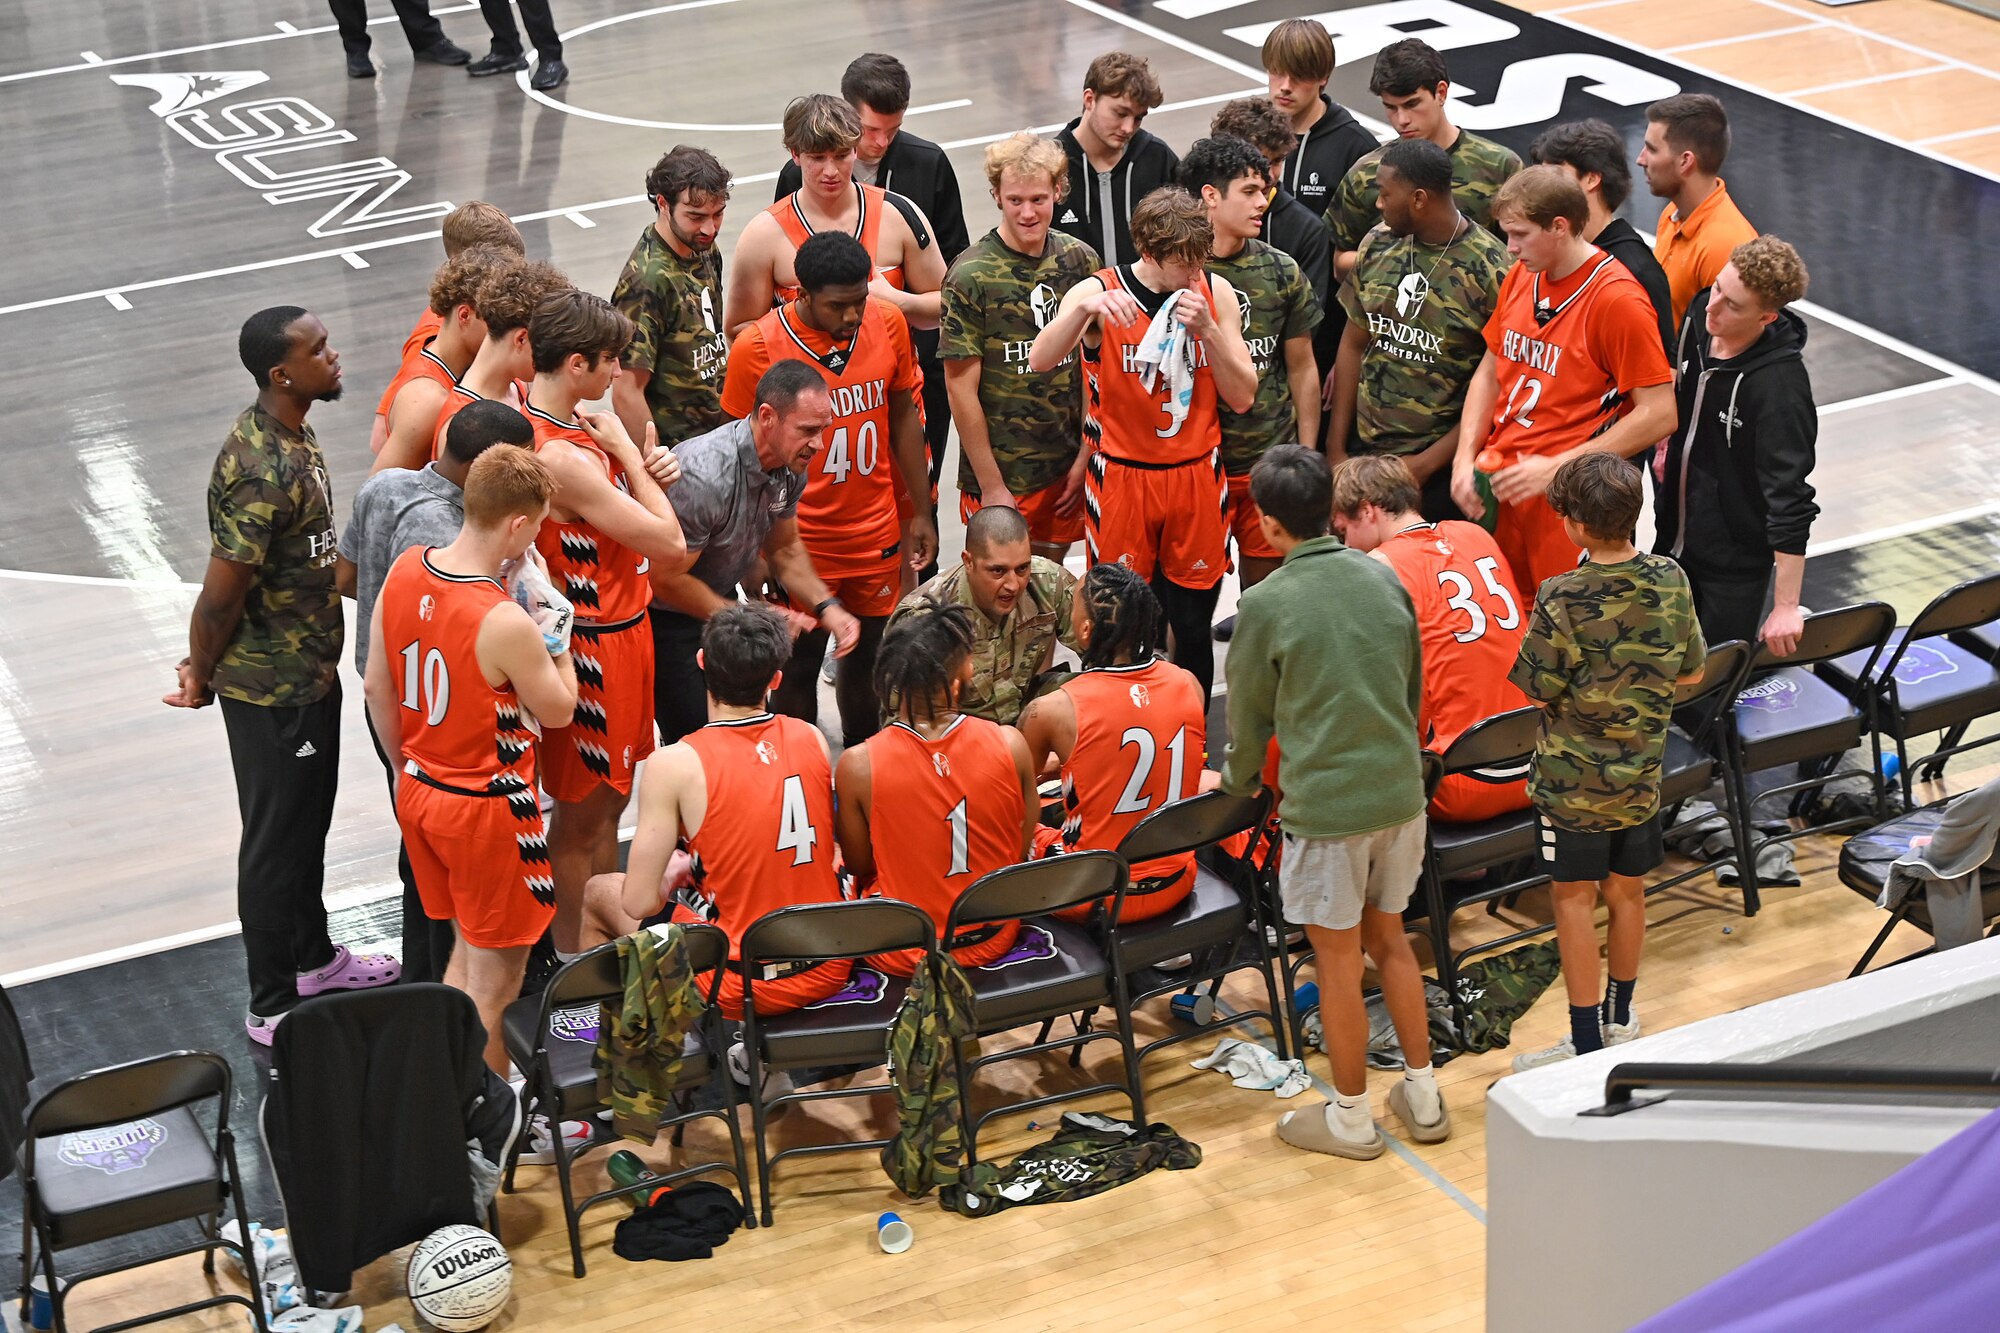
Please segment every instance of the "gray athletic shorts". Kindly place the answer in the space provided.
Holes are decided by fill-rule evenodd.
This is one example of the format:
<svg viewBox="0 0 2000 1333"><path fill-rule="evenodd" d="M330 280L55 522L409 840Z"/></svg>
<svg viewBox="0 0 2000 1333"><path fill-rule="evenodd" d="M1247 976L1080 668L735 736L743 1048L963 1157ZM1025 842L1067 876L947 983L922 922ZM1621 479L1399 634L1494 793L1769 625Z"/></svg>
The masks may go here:
<svg viewBox="0 0 2000 1333"><path fill-rule="evenodd" d="M1280 870L1280 889L1285 918L1291 924L1341 930L1359 925L1364 905L1386 913L1399 914L1407 907L1421 873L1426 831L1426 817L1421 814L1406 823L1342 839L1311 839L1285 834Z"/></svg>

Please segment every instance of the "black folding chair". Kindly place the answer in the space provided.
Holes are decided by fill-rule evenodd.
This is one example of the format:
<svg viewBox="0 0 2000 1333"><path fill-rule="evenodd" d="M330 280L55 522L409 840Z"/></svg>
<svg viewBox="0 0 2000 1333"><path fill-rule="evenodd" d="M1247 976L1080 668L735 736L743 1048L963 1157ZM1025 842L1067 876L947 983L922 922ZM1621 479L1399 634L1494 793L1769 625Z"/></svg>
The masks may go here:
<svg viewBox="0 0 2000 1333"><path fill-rule="evenodd" d="M1232 835L1261 828L1270 809L1271 793L1265 788L1252 797L1237 797L1215 790L1172 802L1146 816L1122 839L1117 852L1128 866L1191 852L1198 854L1186 873L1195 877L1186 897L1167 912L1143 920L1124 920L1126 907L1147 892L1161 892L1176 885L1125 883L1113 901L1105 934L1106 953L1111 965L1115 1008L1131 1054L1130 1078L1136 1121L1146 1122L1141 1064L1150 1052L1259 1017L1269 1021L1282 1059L1290 1055L1290 1025L1278 1017L1285 1004L1273 968L1263 899L1248 869L1229 858L1213 857L1216 869L1204 864L1201 856ZM1264 981L1268 1007L1186 1025L1140 1047L1132 1033L1132 1015L1139 1002L1175 993L1193 994L1205 982L1212 998L1228 974L1253 968ZM1148 983L1135 974L1181 954L1191 957L1190 969L1163 982Z"/></svg>
<svg viewBox="0 0 2000 1333"><path fill-rule="evenodd" d="M1866 602L1808 616L1796 651L1782 659L1760 646L1745 671L1745 681L1719 727L1726 750L1724 765L1746 914L1755 915L1760 906L1757 860L1763 848L1819 832L1835 832L1867 825L1870 818L1837 820L1769 835L1757 833L1754 808L1776 796L1791 795L1790 814L1799 816L1805 795L1839 781L1862 779L1869 783L1875 819L1882 818L1884 789L1878 763L1867 772L1838 770L1839 758L1860 744L1869 726L1865 707L1818 673L1837 658L1860 658L1859 675L1866 678L1894 626L1894 610L1882 602ZM1785 765L1798 765L1805 776L1749 795L1749 775Z"/></svg>
<svg viewBox="0 0 2000 1333"><path fill-rule="evenodd" d="M1080 1019L1073 1036L1049 1038L1053 1021L1060 1016L1085 1013L1112 1003L1109 960L1084 928L1050 915L1065 909L1114 899L1127 877L1124 861L1114 853L1094 849L1004 867L979 879L958 898L948 919L947 939L984 925L1020 920L1021 932L1013 949L990 965L964 969L974 994L974 1023L982 1036L1041 1021L1042 1033L1028 1045L958 1060L958 1074L967 1163L976 1160L976 1131L997 1116L1109 1092L1124 1094L1139 1115L1140 1101L1133 1091L1135 1072L1129 1036L1122 1025L1116 1032L1098 1031ZM998 1106L974 1117L970 1091L980 1068L1052 1050L1069 1050L1076 1064L1086 1044L1106 1040L1118 1042L1126 1078L1122 1083L1099 1082Z"/></svg>
<svg viewBox="0 0 2000 1333"><path fill-rule="evenodd" d="M624 991L615 940L560 966L541 994L516 1000L503 1012L502 1030L509 1057L526 1075L525 1100L554 1126L569 1118L596 1125L596 1115L609 1104L600 1098L592 1060L604 1005L620 1006ZM661 1130L671 1129L674 1146L680 1146L687 1123L704 1118L717 1119L729 1130L733 1161L711 1160L685 1165L640 1183L598 1191L578 1201L573 1194L572 1172L577 1158L599 1145L599 1139L572 1150L558 1131L551 1134L575 1277L586 1275L579 1228L582 1214L603 1201L648 1191L699 1175L722 1171L734 1176L748 1215L751 1207L745 1151L736 1116L722 1109L693 1110L692 1099L720 1065L700 1026L685 1035L683 1068L674 1090L675 1112L661 1120ZM727 960L728 936L712 925L682 926L682 938L693 973L706 976L704 1000L712 1008ZM516 1161L510 1160L504 1185L512 1193Z"/></svg>
<svg viewBox="0 0 2000 1333"><path fill-rule="evenodd" d="M57 1333L66 1331L65 1302L80 1283L186 1254L202 1252L204 1272L214 1273L214 1250L224 1248L239 1257L248 1279L249 1295L225 1293L103 1326L99 1333L139 1326L222 1305L247 1306L259 1333L267 1328L261 1285L250 1247L222 1238L220 1226L225 1207L233 1211L242 1236L249 1236L241 1177L228 1117L234 1090L229 1065L219 1054L183 1050L98 1070L66 1080L36 1099L28 1113L20 1160L24 1193L22 1325L27 1326L27 1282L38 1243ZM136 1260L98 1265L71 1274L66 1291L55 1267L55 1252L188 1220L199 1223L204 1237ZM212 1138L193 1110L197 1103L215 1101L215 1130Z"/></svg>
<svg viewBox="0 0 2000 1333"><path fill-rule="evenodd" d="M1950 756L2000 740L2000 733L1970 744L1961 743L1972 722L2000 711L2000 673L1990 656L1965 648L1954 635L1975 635L2000 612L2000 573L1960 583L1935 597L1906 628L1894 629L1872 670L1864 649L1828 661L1822 669L1828 680L1868 711L1878 769L1883 733L1894 739L1904 803L1913 804L1913 781L1941 776ZM1930 732L1943 732L1939 748L1912 766L1907 751L1907 739Z"/></svg>
<svg viewBox="0 0 2000 1333"><path fill-rule="evenodd" d="M26 1112L31 1099L30 1085L34 1076L27 1046L18 1018L4 987L0 987L0 1182L9 1177L17 1167L17 1150L25 1130Z"/></svg>
<svg viewBox="0 0 2000 1333"><path fill-rule="evenodd" d="M1710 789L1728 759L1728 747L1719 739L1725 713L1740 687L1753 655L1750 645L1740 639L1710 646L1699 679L1677 690L1674 716L1667 733L1663 756L1660 801L1664 823L1671 824L1675 810ZM1747 884L1733 838L1729 854L1711 859L1696 857L1694 866L1647 886L1648 897L1707 873L1733 860L1738 861L1739 885ZM1722 807L1726 813L1731 796L1730 784L1724 780ZM1745 915L1753 913L1746 897Z"/></svg>
<svg viewBox="0 0 2000 1333"><path fill-rule="evenodd" d="M1912 852L1912 839L1931 836L1948 817L1957 801L1964 792L1907 812L1852 836L1842 845L1837 872L1842 883L1871 902L1879 902L1885 889L1892 863ZM1902 897L1849 973L1850 979L1864 972L1899 924L1907 922L1927 935L1935 935L1927 894L1914 891ZM2000 920L2000 868L1980 871L1981 920L1990 925ZM1895 961L1904 962L1933 953L1933 944Z"/></svg>
<svg viewBox="0 0 2000 1333"><path fill-rule="evenodd" d="M739 966L745 978L744 1031L763 1223L772 1221L772 1177L776 1164L788 1157L881 1148L888 1139L812 1144L770 1154L767 1129L771 1112L785 1105L819 1100L877 1096L894 1091L887 1081L839 1089L797 1090L764 1100L764 1071L879 1065L886 1060L888 1035L908 985L857 962L847 990L787 1014L758 1015L754 982L770 968L810 965L910 949L932 952L937 945L931 917L917 907L893 899L867 898L858 901L792 906L769 913L751 925L742 938Z"/></svg>

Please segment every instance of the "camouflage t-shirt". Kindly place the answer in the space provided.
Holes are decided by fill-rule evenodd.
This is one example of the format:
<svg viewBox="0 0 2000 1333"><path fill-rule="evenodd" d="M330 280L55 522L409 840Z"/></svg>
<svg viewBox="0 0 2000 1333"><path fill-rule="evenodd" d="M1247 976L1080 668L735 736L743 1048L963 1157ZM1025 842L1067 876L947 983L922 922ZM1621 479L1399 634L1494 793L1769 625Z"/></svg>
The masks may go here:
<svg viewBox="0 0 2000 1333"><path fill-rule="evenodd" d="M1285 340L1310 336L1322 321L1323 312L1300 267L1289 255L1262 241L1250 239L1234 257L1209 259L1209 272L1226 279L1238 294L1242 331L1259 378L1255 401L1250 412L1239 415L1225 408L1220 411L1221 455L1228 474L1244 475L1269 448L1281 443L1297 443L1297 425L1284 347Z"/></svg>
<svg viewBox="0 0 2000 1333"><path fill-rule="evenodd" d="M1080 449L1082 416L1081 392L1074 352L1055 368L1039 375L1028 371L1028 349L1070 288L1102 267L1093 248L1071 236L1051 229L1041 257L1031 257L1009 248L995 228L970 246L953 264L943 286L938 355L941 360L981 358L979 393L994 457L1010 493L1019 498L1063 479ZM976 496L979 485L960 447L959 490Z"/></svg>
<svg viewBox="0 0 2000 1333"><path fill-rule="evenodd" d="M1362 355L1355 428L1364 452L1410 454L1428 447L1459 420L1467 388L1486 350L1483 332L1513 259L1504 244L1483 228L1467 224L1453 241L1442 247L1423 246L1412 237L1396 238L1385 225L1377 225L1362 238L1354 267L1340 288L1340 302L1350 322L1369 336Z"/></svg>
<svg viewBox="0 0 2000 1333"><path fill-rule="evenodd" d="M612 294L612 302L635 326L635 334L621 360L625 367L650 373L644 394L663 448L718 428L728 419L719 402L727 360L727 343L721 330L722 260L714 247L685 260L648 224L627 260Z"/></svg>
<svg viewBox="0 0 2000 1333"><path fill-rule="evenodd" d="M1586 563L1542 583L1528 631L1509 679L1545 710L1528 786L1533 806L1558 828L1582 832L1610 831L1640 825L1657 813L1662 760L1677 678L1700 668L1707 654L1683 570L1665 556L1644 553L1615 564Z"/></svg>
<svg viewBox="0 0 2000 1333"><path fill-rule="evenodd" d="M334 687L344 631L341 601L335 582L337 547L330 485L323 456L309 425L295 433L254 403L238 417L215 462L206 496L213 557L257 567L238 626L214 670L210 685L221 696L263 706L294 707L317 702Z"/></svg>
<svg viewBox="0 0 2000 1333"><path fill-rule="evenodd" d="M1453 164L1452 193L1460 211L1480 226L1496 232L1491 215L1491 203L1501 184L1522 169L1522 160L1513 150L1462 129L1448 152ZM1344 176L1324 215L1336 251L1354 251L1368 231L1380 221L1376 183L1382 152L1381 148L1358 160Z"/></svg>
<svg viewBox="0 0 2000 1333"><path fill-rule="evenodd" d="M1078 580L1057 563L1035 555L1028 582L1011 613L997 623L977 608L963 563L954 563L903 599L888 623L893 629L898 619L922 607L927 600L967 606L973 611L972 676L962 688L959 711L1003 725L1013 726L1031 698L1035 679L1052 644L1059 639L1079 653L1082 646L1074 641L1072 606Z"/></svg>

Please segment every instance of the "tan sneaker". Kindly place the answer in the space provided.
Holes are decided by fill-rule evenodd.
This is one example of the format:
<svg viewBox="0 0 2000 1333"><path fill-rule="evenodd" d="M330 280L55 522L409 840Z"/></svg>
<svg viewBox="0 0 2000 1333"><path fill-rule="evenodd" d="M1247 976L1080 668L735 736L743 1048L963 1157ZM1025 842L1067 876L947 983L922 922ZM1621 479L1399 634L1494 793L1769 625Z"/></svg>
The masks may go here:
<svg viewBox="0 0 2000 1333"><path fill-rule="evenodd" d="M1387 1151L1386 1141L1371 1123L1372 1140L1358 1142L1352 1141L1335 1134L1327 1121L1331 1103L1322 1101L1319 1105L1285 1113L1275 1125L1277 1136L1289 1145L1308 1151L1357 1160L1373 1160Z"/></svg>

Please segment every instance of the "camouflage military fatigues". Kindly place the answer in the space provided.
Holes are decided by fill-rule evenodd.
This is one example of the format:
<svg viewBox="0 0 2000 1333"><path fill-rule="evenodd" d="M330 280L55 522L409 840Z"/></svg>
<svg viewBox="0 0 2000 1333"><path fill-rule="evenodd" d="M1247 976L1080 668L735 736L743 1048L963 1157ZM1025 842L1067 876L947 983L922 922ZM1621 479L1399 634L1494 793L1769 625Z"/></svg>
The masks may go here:
<svg viewBox="0 0 2000 1333"><path fill-rule="evenodd" d="M1020 498L1063 479L1080 449L1082 408L1075 353L1051 371L1037 375L1027 370L1028 349L1070 288L1102 266L1093 248L1067 234L1050 230L1041 258L1032 258L1008 247L995 228L957 257L943 286L938 355L941 360L981 358L979 394L996 463L1011 494ZM980 488L961 447L959 469L959 490L975 497Z"/></svg>
<svg viewBox="0 0 2000 1333"><path fill-rule="evenodd" d="M1556 828L1576 832L1610 832L1643 824L1658 812L1660 771L1676 678L1699 668L1707 655L1684 572L1667 557L1644 553L1619 564L1586 563L1544 582L1510 680L1545 709L1528 786L1533 806Z"/></svg>
<svg viewBox="0 0 2000 1333"><path fill-rule="evenodd" d="M1320 325L1324 312L1294 259L1260 240L1250 239L1237 254L1226 259L1210 258L1208 270L1229 282L1239 296L1242 331L1258 375L1256 399L1249 413L1238 414L1225 408L1220 412L1221 454L1227 474L1244 475L1268 449L1277 444L1299 442L1284 347L1285 340L1309 335Z"/></svg>
<svg viewBox="0 0 2000 1333"><path fill-rule="evenodd" d="M959 711L1003 725L1014 725L1033 695L1034 683L1052 643L1059 638L1073 649L1072 607L1077 580L1055 562L1036 555L1026 588L1008 616L997 623L976 608L963 564L953 564L903 599L889 622L888 629L928 599L947 604L961 604L973 609L973 675L961 694Z"/></svg>
<svg viewBox="0 0 2000 1333"><path fill-rule="evenodd" d="M1350 322L1369 335L1362 357L1355 427L1363 451L1409 455L1428 447L1458 421L1467 388L1486 350L1483 333L1512 260L1503 243L1475 224L1442 248L1421 245L1412 237L1396 238L1385 225L1377 225L1362 238L1354 267L1340 287L1340 302Z"/></svg>
<svg viewBox="0 0 2000 1333"><path fill-rule="evenodd" d="M1448 152L1453 164L1452 193L1459 210L1480 226L1496 232L1491 213L1492 200L1501 184L1523 168L1522 159L1510 149L1462 129ZM1380 221L1376 183L1382 152L1381 148L1358 160L1344 176L1324 215L1335 251L1356 249L1367 232Z"/></svg>
<svg viewBox="0 0 2000 1333"><path fill-rule="evenodd" d="M336 540L330 484L320 448L309 425L296 433L254 403L238 417L215 461L206 495L213 557L257 567L238 626L213 672L211 686L220 696L268 707L298 707L318 701L334 689L344 630L340 596L335 585Z"/></svg>
<svg viewBox="0 0 2000 1333"><path fill-rule="evenodd" d="M611 301L635 326L634 336L622 358L622 365L651 374L644 394L663 448L720 427L728 419L719 404L728 348L722 329L722 260L714 247L683 260L651 225L647 226L621 271Z"/></svg>

